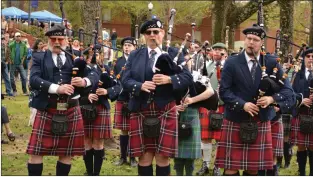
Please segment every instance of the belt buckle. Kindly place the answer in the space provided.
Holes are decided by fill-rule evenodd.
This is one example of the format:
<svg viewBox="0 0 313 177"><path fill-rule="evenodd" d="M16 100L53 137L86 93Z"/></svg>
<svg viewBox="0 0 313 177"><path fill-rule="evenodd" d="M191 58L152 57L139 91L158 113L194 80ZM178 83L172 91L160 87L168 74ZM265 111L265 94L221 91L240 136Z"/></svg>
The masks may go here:
<svg viewBox="0 0 313 177"><path fill-rule="evenodd" d="M68 104L66 103L57 103L57 110L64 111L66 111L68 107Z"/></svg>

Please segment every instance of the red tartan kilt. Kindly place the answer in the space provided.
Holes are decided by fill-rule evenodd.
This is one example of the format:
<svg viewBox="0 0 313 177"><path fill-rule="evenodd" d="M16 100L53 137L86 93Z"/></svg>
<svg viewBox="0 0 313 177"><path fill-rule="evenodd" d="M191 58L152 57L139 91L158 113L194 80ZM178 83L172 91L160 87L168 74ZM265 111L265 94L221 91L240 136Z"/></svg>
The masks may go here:
<svg viewBox="0 0 313 177"><path fill-rule="evenodd" d="M47 111L42 111L38 110L35 117L32 131L28 145L26 153L28 154L44 156L44 155L57 156L77 156L84 155L84 128L81 113L80 106L75 107L71 108L66 111L58 111L55 109L47 109ZM66 114L68 118L68 130L66 134L62 136L55 135L51 132L52 116L57 113Z"/></svg>
<svg viewBox="0 0 313 177"><path fill-rule="evenodd" d="M201 127L201 139L204 140L210 139L214 139L218 141L220 138L221 134L221 130L209 130L209 125L210 121L209 120L209 116L211 111L208 111L207 109L200 107L202 108L199 108L200 121ZM213 111L211 112L220 113L224 113L224 106L218 106L218 111Z"/></svg>
<svg viewBox="0 0 313 177"><path fill-rule="evenodd" d="M107 139L112 138L112 130L111 123L110 108L109 110L104 107L106 106L101 105L97 105L97 117L96 119L92 121L88 121L84 120L84 125L85 137L93 138L98 139Z"/></svg>
<svg viewBox="0 0 313 177"><path fill-rule="evenodd" d="M131 113L130 119L129 142L129 148L128 150L131 157L139 157L143 155L143 153L147 151L152 152L168 157L174 157L178 155L177 149L178 145L178 120L176 112L176 105L175 100L161 109L157 107L153 101L147 108L142 109L139 111L142 115L138 113ZM161 127L160 134L158 138L148 138L144 136L142 123L144 119L143 115L144 116L159 116L161 123ZM164 115L165 111L168 113Z"/></svg>
<svg viewBox="0 0 313 177"><path fill-rule="evenodd" d="M271 127L272 139L273 153L275 157L282 157L283 155L283 146L284 140L283 125L281 117L279 120L275 121L271 121Z"/></svg>
<svg viewBox="0 0 313 177"><path fill-rule="evenodd" d="M258 170L273 169L273 160L272 141L271 132L270 121L264 122L258 122L258 136L256 142L253 144L243 144L239 136L240 124L224 119L222 127L221 136L220 140L218 143L216 159L215 163L218 167L231 170L239 170L237 169L246 170Z"/></svg>
<svg viewBox="0 0 313 177"><path fill-rule="evenodd" d="M309 147L313 148L313 134L304 134L300 132L300 121L299 117L294 117L296 118L292 118L291 123L291 130L290 139L293 144L300 145L307 147Z"/></svg>
<svg viewBox="0 0 313 177"><path fill-rule="evenodd" d="M129 130L129 126L130 118L125 116L123 116L122 111L123 104L125 104L125 102L123 101L116 101L115 108L114 120L114 124L113 128L121 130L127 130L127 131Z"/></svg>

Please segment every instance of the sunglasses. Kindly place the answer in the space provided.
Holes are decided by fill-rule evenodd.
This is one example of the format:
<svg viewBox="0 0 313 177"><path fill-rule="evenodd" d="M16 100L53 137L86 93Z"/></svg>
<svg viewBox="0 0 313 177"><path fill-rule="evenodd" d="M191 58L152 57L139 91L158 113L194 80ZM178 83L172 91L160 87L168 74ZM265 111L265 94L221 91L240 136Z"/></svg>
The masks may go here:
<svg viewBox="0 0 313 177"><path fill-rule="evenodd" d="M18 37L22 37L20 36L15 36Z"/></svg>
<svg viewBox="0 0 313 177"><path fill-rule="evenodd" d="M309 58L313 58L313 55L307 55L304 57Z"/></svg>
<svg viewBox="0 0 313 177"><path fill-rule="evenodd" d="M144 33L147 35L151 35L152 32L154 35L158 35L160 31L158 30L148 30Z"/></svg>

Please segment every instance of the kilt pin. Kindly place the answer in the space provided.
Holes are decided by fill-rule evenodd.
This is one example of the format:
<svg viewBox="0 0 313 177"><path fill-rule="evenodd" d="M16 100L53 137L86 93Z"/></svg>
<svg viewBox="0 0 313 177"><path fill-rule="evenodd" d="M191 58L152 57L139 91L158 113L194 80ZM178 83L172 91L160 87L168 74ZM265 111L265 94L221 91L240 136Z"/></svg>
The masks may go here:
<svg viewBox="0 0 313 177"><path fill-rule="evenodd" d="M279 119L275 121L271 121L271 127L272 139L273 151L273 155L276 157L282 157L283 155L284 136L284 130L282 121L281 116Z"/></svg>
<svg viewBox="0 0 313 177"><path fill-rule="evenodd" d="M258 170L273 169L273 154L272 143L271 128L270 121L262 122L258 121L258 136L255 143L251 144L242 143L239 133L240 129L240 124L224 119L222 127L221 137L218 143L217 152L215 163L219 168L222 168L232 170L242 169L243 170Z"/></svg>
<svg viewBox="0 0 313 177"><path fill-rule="evenodd" d="M207 109L200 107L202 108L199 108L200 121L201 127L201 139L204 140L210 139L214 139L218 141L220 138L221 134L221 130L210 130L209 128L210 122L209 117L211 112L218 113L224 113L224 106L218 106L218 111L208 111Z"/></svg>
<svg viewBox="0 0 313 177"><path fill-rule="evenodd" d="M122 101L116 101L115 107L114 120L113 128L116 129L123 130L127 130L127 131L129 130L130 122L130 118L126 116L123 116L123 114L122 109L124 104L128 104L126 102Z"/></svg>
<svg viewBox="0 0 313 177"><path fill-rule="evenodd" d="M301 132L300 131L300 118L298 117L294 117L291 121L291 129L290 140L292 144L300 145L304 145L302 146L313 148L313 134L305 134Z"/></svg>
<svg viewBox="0 0 313 177"><path fill-rule="evenodd" d="M154 152L164 156L170 157L174 157L178 154L177 150L178 142L178 120L176 112L176 105L175 101L169 103L162 109L158 108L154 102L153 102L146 108L140 110L141 114L137 113L131 113L130 118L129 143L129 148L128 150L131 157L137 157L141 156L145 152ZM144 119L143 115L144 116L158 116L161 122L161 126L160 133L158 138L148 138L144 136L142 123Z"/></svg>
<svg viewBox="0 0 313 177"><path fill-rule="evenodd" d="M103 105L97 105L96 111L97 109L97 115L96 119L92 121L84 120L84 127L85 137L100 139L108 139L113 137L112 132L111 122L110 109L105 109L107 108Z"/></svg>
<svg viewBox="0 0 313 177"><path fill-rule="evenodd" d="M27 154L45 156L43 155L56 156L77 156L84 155L84 131L83 120L81 115L81 111L79 105L74 107L70 108L66 111L59 111L55 109L50 108L45 111L38 110L35 118L32 131L27 149ZM68 119L68 130L65 135L59 136L52 133L51 129L52 119L52 115L56 114L58 113L67 115Z"/></svg>

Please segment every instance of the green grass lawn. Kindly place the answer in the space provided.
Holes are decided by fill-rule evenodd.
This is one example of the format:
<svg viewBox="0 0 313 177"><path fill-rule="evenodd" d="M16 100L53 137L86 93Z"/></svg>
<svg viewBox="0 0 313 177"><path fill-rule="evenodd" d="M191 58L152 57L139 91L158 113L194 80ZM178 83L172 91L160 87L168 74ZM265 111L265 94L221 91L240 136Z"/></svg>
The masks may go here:
<svg viewBox="0 0 313 177"><path fill-rule="evenodd" d="M10 121L10 125L17 138L16 138L15 142L11 142L7 145L2 145L2 152L1 171L2 171L1 175L16 175L16 176L28 174L26 165L27 163L28 156L25 152L31 131L31 127L27 126L30 114L28 106L28 97L21 94L21 83L17 82L18 91L20 91L18 96L11 99L6 98L2 101L2 105L6 107L9 115ZM109 140L105 142L106 152L106 157L104 162L102 168L100 175L137 175L137 168L131 168L130 166L126 165L119 167L114 166L113 162L118 159L119 151L118 139L119 133L118 129L113 131L114 138L113 140ZM84 162L82 157L74 157L73 160L70 175L77 175L79 176L84 174L85 170ZM43 175L55 175L55 169L57 158L48 156L44 158L44 166ZM280 175L297 175L298 167L296 163L296 156L293 156L291 165L290 169L280 169ZM200 169L202 160L198 159L196 162L195 167L194 174ZM173 168L173 160L171 163L172 176L176 174ZM308 160L307 165L307 176L309 173L309 169ZM2 94L5 90L4 84L2 84ZM7 139L6 135L3 132L2 138ZM114 110L114 104L112 104L112 110ZM213 165L212 163L211 167L212 169Z"/></svg>

